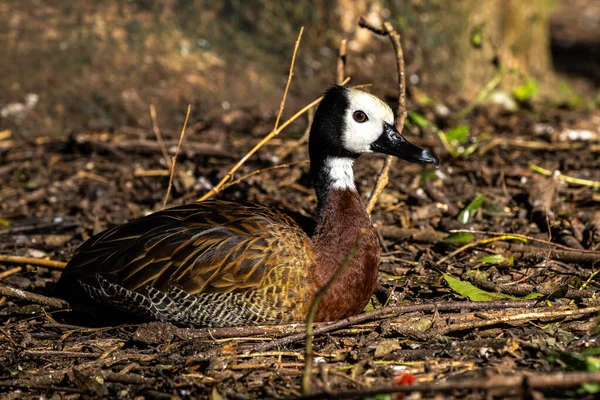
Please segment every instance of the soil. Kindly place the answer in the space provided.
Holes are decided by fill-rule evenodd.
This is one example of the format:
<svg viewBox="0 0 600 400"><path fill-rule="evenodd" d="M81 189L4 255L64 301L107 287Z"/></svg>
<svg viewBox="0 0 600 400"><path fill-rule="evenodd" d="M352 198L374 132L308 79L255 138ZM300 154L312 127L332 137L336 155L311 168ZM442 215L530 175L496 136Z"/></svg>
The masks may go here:
<svg viewBox="0 0 600 400"><path fill-rule="evenodd" d="M443 129L466 122L470 136L464 148L476 142L473 153L452 158L432 128L413 125L404 132L411 141L434 150L442 162L438 170L395 160L389 182L372 215L380 236L383 255L378 291L368 309L403 306L408 308L358 321L315 337L312 391L348 399L343 391L415 384L458 383L442 396L472 398L525 395L529 398L593 397L593 387L571 386L556 378L559 388L539 383L539 376L585 368L584 351L597 348L600 247L600 113L521 103L520 111L509 112L496 105L475 108L463 121L453 121L435 106L419 107L417 112ZM93 397L128 398L285 398L300 395L305 353L303 338L268 349L273 340L303 331L300 326L231 330L184 329L161 323L122 321L111 315L78 315L10 297L0 297L0 390L5 398L70 398ZM0 254L68 261L75 248L94 233L161 208L169 181L167 164L152 132L122 129L119 133L75 134L62 140L41 136L37 139L5 138L0 143ZM273 115L258 115L246 110L234 110L210 120L192 120L178 158L169 206L192 202L212 187L272 127ZM218 198L266 203L313 216L316 206L307 163L255 174L219 194ZM238 177L257 169L307 159L306 145L298 142L308 124L305 117L261 149L238 173ZM47 294L60 275L60 269L0 261L1 284L30 292ZM503 293L521 298L539 292L538 299L522 302L492 297L478 311L463 290L449 287L445 273L492 293ZM494 236L476 233L472 247L456 250L465 244L443 241L456 228L528 236L527 244L515 237L487 243L477 242ZM357 188L366 201L383 158L365 155L356 165ZM530 374L533 378L511 385L508 378L492 389L483 387L497 376L520 376ZM478 195L486 195L480 207L474 207L467 223L462 212ZM163 132L169 154L174 154L178 132ZM596 187L566 182L564 176L596 181ZM552 172L550 177L533 170L532 164ZM504 256L487 262L480 260L489 255ZM421 393L429 397L438 392L435 388Z"/></svg>

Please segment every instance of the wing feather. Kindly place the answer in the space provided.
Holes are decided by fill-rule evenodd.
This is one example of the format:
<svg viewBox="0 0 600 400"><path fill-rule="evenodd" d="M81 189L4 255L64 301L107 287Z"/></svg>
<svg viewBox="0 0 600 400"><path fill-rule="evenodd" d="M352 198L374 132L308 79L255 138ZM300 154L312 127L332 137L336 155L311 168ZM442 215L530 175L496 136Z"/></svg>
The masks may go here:
<svg viewBox="0 0 600 400"><path fill-rule="evenodd" d="M174 286L191 295L214 293L228 293L252 291L270 279L279 279L286 274L272 272L289 261L309 263L312 258L308 237L291 218L284 214L259 205L248 205L219 201L213 201L168 209L108 230L90 239L81 246L64 271L64 276L74 278L93 286L98 280L98 275L112 284L119 285L128 290L137 291L145 287L151 287L165 292Z"/></svg>

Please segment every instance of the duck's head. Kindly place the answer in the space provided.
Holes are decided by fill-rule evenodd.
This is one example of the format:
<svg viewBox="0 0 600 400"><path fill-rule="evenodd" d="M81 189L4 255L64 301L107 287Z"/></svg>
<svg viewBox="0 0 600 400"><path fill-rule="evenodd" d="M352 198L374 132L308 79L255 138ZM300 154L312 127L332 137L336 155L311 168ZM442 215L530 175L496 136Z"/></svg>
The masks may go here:
<svg viewBox="0 0 600 400"><path fill-rule="evenodd" d="M354 159L365 153L381 153L394 156L415 163L430 163L438 166L439 160L431 151L422 149L406 140L395 127L393 113L389 106L375 96L359 90L338 86L334 86L327 91L316 112L310 133L309 146L310 155L312 160L335 158Z"/></svg>

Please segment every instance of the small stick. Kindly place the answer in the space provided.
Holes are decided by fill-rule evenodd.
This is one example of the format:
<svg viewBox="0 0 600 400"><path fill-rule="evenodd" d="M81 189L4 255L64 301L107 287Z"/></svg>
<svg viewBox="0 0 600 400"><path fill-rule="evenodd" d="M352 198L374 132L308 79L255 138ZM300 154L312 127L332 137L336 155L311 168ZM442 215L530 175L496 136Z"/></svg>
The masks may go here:
<svg viewBox="0 0 600 400"><path fill-rule="evenodd" d="M175 174L176 159L180 149L185 133L191 109L191 105L188 105L186 116L182 129L177 147L171 163L171 168L167 192L164 199L163 204L163 209L165 208L169 198L172 186L174 174Z"/></svg>
<svg viewBox="0 0 600 400"><path fill-rule="evenodd" d="M274 130L277 130L285 105L289 89L293 75L293 71L296 57L297 53L301 40L304 29L304 27L301 27L297 40L296 40L294 49L287 80L286 85L277 116L274 126Z"/></svg>
<svg viewBox="0 0 600 400"><path fill-rule="evenodd" d="M170 168L172 163L162 137L157 121L156 110L154 104L150 104L150 113L152 122L153 130L164 159L167 164L167 167Z"/></svg>
<svg viewBox="0 0 600 400"><path fill-rule="evenodd" d="M482 245L498 241L517 240L521 240L523 239L515 235L503 235L487 239L483 239L475 242L469 243L453 251L447 255L436 262L437 266L448 259L453 257L459 254L468 249Z"/></svg>
<svg viewBox="0 0 600 400"><path fill-rule="evenodd" d="M596 250L580 249L570 247L556 243L541 239L521 234L516 233L512 233L507 235L543 244L562 249L568 251L584 253L596 254L600 255L600 251ZM482 234L490 236L506 236L506 233L491 231L472 230L466 229L457 229L448 231L451 233L469 233Z"/></svg>
<svg viewBox="0 0 600 400"><path fill-rule="evenodd" d="M308 164L310 160L299 160L301 161L296 161L288 163L282 164L260 169L258 169L224 185L221 190L225 190L231 186L238 184L242 181L246 179L259 174L266 171L285 168L289 168L291 166L301 164Z"/></svg>
<svg viewBox="0 0 600 400"><path fill-rule="evenodd" d="M336 78L337 76L336 82L339 86L344 81L345 73L345 68L347 52L347 40L342 38L340 45L338 55L336 73Z"/></svg>
<svg viewBox="0 0 600 400"><path fill-rule="evenodd" d="M70 308L69 303L61 299L49 297L25 291L0 284L0 295L25 300L34 303L58 309L65 309Z"/></svg>
<svg viewBox="0 0 600 400"><path fill-rule="evenodd" d="M518 391L525 387L533 389L571 387L587 383L600 383L600 372L558 372L560 373L538 374L504 375L499 374L483 378L461 379L456 381L438 382L423 382L401 386L393 386L364 389L342 390L316 393L291 398L297 400L372 398L379 394L406 393L447 393L468 390L472 391L479 390L494 391L495 395L499 390L503 393L510 391Z"/></svg>
<svg viewBox="0 0 600 400"><path fill-rule="evenodd" d="M519 308L521 309L535 306L539 300L523 301L502 301L480 302L453 302L439 303L417 304L397 306L386 306L373 311L353 316L336 322L319 324L313 333L314 335L321 334L337 330L376 319L386 317L392 317L411 312L439 311L466 310L482 310L498 308ZM263 344L257 346L252 350L257 352L265 351L305 339L307 332L303 332L294 334Z"/></svg>
<svg viewBox="0 0 600 400"><path fill-rule="evenodd" d="M534 292L536 292L546 296L552 296L557 294L557 288L550 288L539 285L521 284L516 285L497 283L484 279L477 278L475 275L464 274L460 278L474 284L474 285L487 291L492 291L496 293L502 293L514 296L526 296ZM558 297L570 299L577 299L594 298L595 292L591 290L579 289L573 289L569 288L565 293L560 293Z"/></svg>
<svg viewBox="0 0 600 400"><path fill-rule="evenodd" d="M312 301L309 311L306 324L305 358L304 370L302 380L302 389L304 394L308 394L310 392L313 363L313 337L314 321L319 304L322 298L330 288L334 282L338 280L350 264L357 252L361 241L365 234L365 233L362 229L356 241L342 264L337 269L327 282L315 295Z"/></svg>
<svg viewBox="0 0 600 400"><path fill-rule="evenodd" d="M389 155L385 157L383 165L377 176L375 185L370 197L369 198L365 207L368 214L371 214L377 202L379 197L387 185L389 181L389 171L392 165L393 161L393 157Z"/></svg>
<svg viewBox="0 0 600 400"><path fill-rule="evenodd" d="M406 99L405 86L405 67L403 54L403 50L401 45L400 36L389 22L385 21L382 28L378 28L368 23L363 16L359 22L359 26L367 29L381 36L389 36L395 51L396 55L398 79L398 104L396 114L395 125L399 132L402 132L406 115L406 107L405 103ZM366 211L370 214L377 202L379 197L387 184L389 180L389 171L393 163L393 156L386 156L384 163L377 177L375 185L366 206Z"/></svg>
<svg viewBox="0 0 600 400"><path fill-rule="evenodd" d="M600 306L596 305L582 308L580 309L566 308L559 310L554 310L542 312L533 311L529 312L502 316L498 318L485 319L467 322L451 324L444 328L438 330L438 334L445 335L452 332L462 331L496 325L520 321L531 321L549 318L572 317L596 313L600 310Z"/></svg>
<svg viewBox="0 0 600 400"><path fill-rule="evenodd" d="M233 174L259 149L268 141L279 134L283 129L286 126L302 114L302 113L320 102L321 98L318 99L303 109L280 127L279 125L293 74L293 70L297 53L303 33L304 27L302 27L298 35L292 57L286 85L274 126L270 133L256 145L240 160L229 171L212 189L196 201L199 202L203 201L215 194L219 193L226 182L233 178Z"/></svg>
<svg viewBox="0 0 600 400"><path fill-rule="evenodd" d="M41 259L30 257L26 257L6 255L0 255L0 262L27 264L57 269L64 269L67 264L68 263L46 259Z"/></svg>
<svg viewBox="0 0 600 400"><path fill-rule="evenodd" d="M596 181L578 178L573 177L561 174L559 171L551 171L538 166L530 162L529 161L528 165L530 169L541 174L548 176L555 176L559 179L572 184L587 186L596 187L600 187L600 181Z"/></svg>
<svg viewBox="0 0 600 400"><path fill-rule="evenodd" d="M282 149L277 154L278 160L283 160L288 156L297 148L307 142L309 138L312 125L314 118L315 112L316 111L312 108L308 110L307 117L307 124L304 132L301 138L300 138Z"/></svg>
<svg viewBox="0 0 600 400"><path fill-rule="evenodd" d="M23 267L18 266L2 272L0 274L0 279L3 279L16 273L21 272L22 268Z"/></svg>

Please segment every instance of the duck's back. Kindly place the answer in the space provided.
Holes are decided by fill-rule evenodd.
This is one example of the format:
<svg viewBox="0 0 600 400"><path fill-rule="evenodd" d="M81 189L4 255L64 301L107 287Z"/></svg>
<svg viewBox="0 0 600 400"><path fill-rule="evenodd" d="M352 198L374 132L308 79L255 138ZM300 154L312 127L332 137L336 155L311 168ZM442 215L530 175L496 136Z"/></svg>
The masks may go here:
<svg viewBox="0 0 600 400"><path fill-rule="evenodd" d="M102 232L82 244L65 269L60 283L63 290L73 285L81 286L93 299L124 310L156 319L189 325L210 326L227 326L298 321L304 319L311 292L311 274L313 257L309 238L293 219L278 210L254 204L243 205L224 201L209 201L164 210Z"/></svg>

